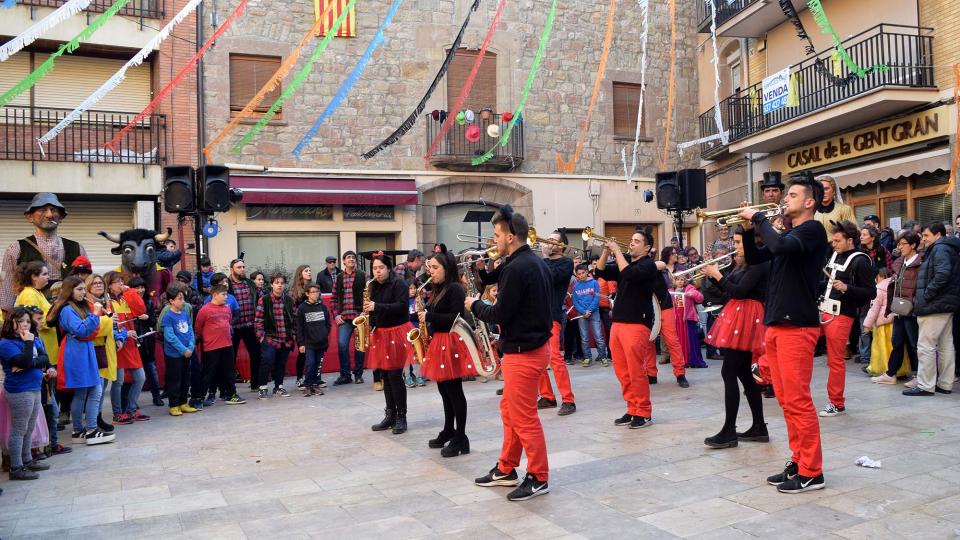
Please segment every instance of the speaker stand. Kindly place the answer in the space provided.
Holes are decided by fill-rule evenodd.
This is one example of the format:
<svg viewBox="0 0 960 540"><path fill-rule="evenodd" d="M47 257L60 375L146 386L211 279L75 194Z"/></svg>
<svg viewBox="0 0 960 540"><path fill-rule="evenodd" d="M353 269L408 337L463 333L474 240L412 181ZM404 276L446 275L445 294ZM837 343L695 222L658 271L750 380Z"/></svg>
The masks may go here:
<svg viewBox="0 0 960 540"><path fill-rule="evenodd" d="M678 208L676 209L670 209L666 211L673 216L675 230L677 235L678 243L678 250L682 250L684 246L683 243L683 235L684 215L693 213L690 211L686 211Z"/></svg>

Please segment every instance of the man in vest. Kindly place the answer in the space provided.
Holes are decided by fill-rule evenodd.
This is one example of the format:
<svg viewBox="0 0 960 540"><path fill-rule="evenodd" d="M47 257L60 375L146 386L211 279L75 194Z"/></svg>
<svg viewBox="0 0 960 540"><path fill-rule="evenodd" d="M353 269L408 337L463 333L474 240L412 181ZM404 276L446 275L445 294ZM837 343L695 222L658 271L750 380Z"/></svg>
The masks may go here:
<svg viewBox="0 0 960 540"><path fill-rule="evenodd" d="M72 269L70 263L82 255L86 255L85 249L77 242L59 236L58 227L68 213L55 194L46 192L36 194L31 203L24 213L25 219L34 225L34 234L13 243L7 247L3 255L0 278L0 308L6 313L13 307L16 295L13 289L13 280L16 267L21 263L32 261L44 261L49 268L51 282L60 280L69 275Z"/></svg>

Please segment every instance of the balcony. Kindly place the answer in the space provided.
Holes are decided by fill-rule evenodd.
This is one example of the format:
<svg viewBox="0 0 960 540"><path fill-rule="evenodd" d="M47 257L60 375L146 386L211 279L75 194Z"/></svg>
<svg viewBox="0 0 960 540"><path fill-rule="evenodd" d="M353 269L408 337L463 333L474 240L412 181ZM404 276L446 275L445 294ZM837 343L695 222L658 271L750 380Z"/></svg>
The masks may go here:
<svg viewBox="0 0 960 540"><path fill-rule="evenodd" d="M820 70L832 70L832 47L790 67L791 77L795 77L799 104L764 114L762 108L762 81L727 98L720 103L723 126L729 131L730 152L769 152L859 125L936 100L938 95L934 78L933 44L932 29L890 24L880 24L844 41L845 48L858 65L865 69L882 62L891 68L884 73L874 73L845 85L834 85ZM701 137L716 134L713 107L699 116ZM714 141L700 146L703 159L714 159L727 149L718 148L720 142ZM841 76L849 75L846 66L842 66Z"/></svg>
<svg viewBox="0 0 960 540"><path fill-rule="evenodd" d="M0 160L52 162L115 163L150 165L163 165L165 161L165 115L152 114L137 123L118 144L116 154L102 147L137 115L130 113L87 111L76 121L67 127L41 151L36 140L70 113L70 109L43 108L20 106L7 106L0 109Z"/></svg>
<svg viewBox="0 0 960 540"><path fill-rule="evenodd" d="M461 126L451 119L453 126L441 141L436 152L430 158L430 163L436 167L459 172L479 171L484 172L506 172L518 168L523 161L524 152L523 119L517 121L507 145L495 147L492 159L479 166L472 166L471 160L487 152L499 140L488 136L487 131L489 125L498 125L502 134L510 123L503 121L500 114L492 114L489 119L482 119L478 113L475 124L480 128L480 141L471 143L466 137L466 132L470 124ZM429 115L425 115L427 146L431 143L438 133L442 124Z"/></svg>
<svg viewBox="0 0 960 540"><path fill-rule="evenodd" d="M784 16L777 0L712 0L716 4L717 14L717 35L721 37L762 37L771 29L784 22ZM709 33L711 24L711 9L705 1L698 1L698 32ZM793 0L793 5L798 12L806 8L806 2L802 0Z"/></svg>
<svg viewBox="0 0 960 540"><path fill-rule="evenodd" d="M120 15L145 18L158 19L163 19L165 16L165 0L131 0L117 13ZM68 0L19 0L19 3L24 5L57 8L65 4ZM87 12L96 13L101 13L110 8L113 4L113 0L93 0L86 9Z"/></svg>

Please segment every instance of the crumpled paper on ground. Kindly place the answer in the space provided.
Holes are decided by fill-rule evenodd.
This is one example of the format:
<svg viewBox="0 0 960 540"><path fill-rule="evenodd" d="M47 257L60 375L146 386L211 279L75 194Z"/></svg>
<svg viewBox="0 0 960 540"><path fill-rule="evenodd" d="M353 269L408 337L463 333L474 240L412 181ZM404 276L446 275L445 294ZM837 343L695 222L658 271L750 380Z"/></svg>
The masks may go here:
<svg viewBox="0 0 960 540"><path fill-rule="evenodd" d="M881 461L872 459L867 456L862 456L856 460L856 465L869 468L881 468Z"/></svg>

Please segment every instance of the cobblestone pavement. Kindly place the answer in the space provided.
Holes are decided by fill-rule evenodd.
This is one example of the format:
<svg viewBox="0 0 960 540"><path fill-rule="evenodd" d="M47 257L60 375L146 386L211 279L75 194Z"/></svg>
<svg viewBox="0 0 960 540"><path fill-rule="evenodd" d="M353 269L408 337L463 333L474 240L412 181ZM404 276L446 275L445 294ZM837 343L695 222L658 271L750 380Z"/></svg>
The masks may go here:
<svg viewBox="0 0 960 540"><path fill-rule="evenodd" d="M654 426L636 431L612 426L624 409L612 368L570 366L579 412L559 418L554 410L541 411L550 453L550 494L520 504L504 500L509 488L479 488L471 482L495 465L501 440L496 383L464 383L469 403L468 433L473 453L446 460L425 444L442 426L441 402L434 384L409 390L410 432L397 436L369 431L382 414L383 396L368 384L327 388L327 395L306 399L300 395L232 407L221 403L200 413L173 419L160 408L145 406L153 421L119 427L115 444L76 448L72 454L49 459L52 469L33 482L1 482L0 538L21 538L297 538L545 538L947 538L960 534L960 414L955 397L903 398L898 387L872 385L855 364L849 364L847 414L821 420L827 489L799 495L781 495L763 479L782 469L787 453L784 423L776 400L763 400L773 440L770 444L743 443L736 449L710 450L701 443L722 424L721 361L711 361L708 369L690 370L691 389L679 389L666 369L653 392ZM813 387L817 406L824 406L826 367L819 357ZM864 469L853 464L863 454L882 461L882 469ZM746 404L742 402L741 429L750 422Z"/></svg>

